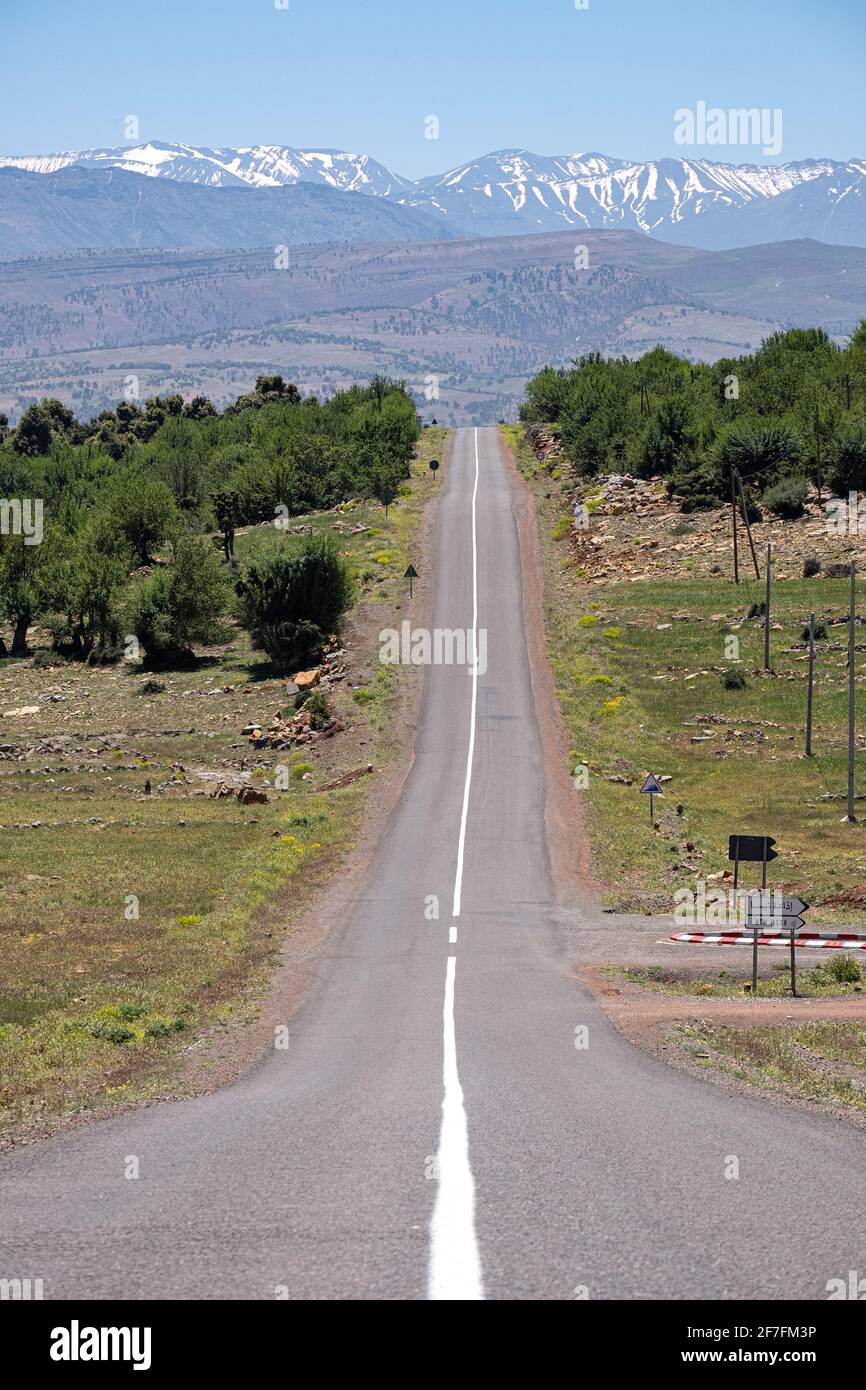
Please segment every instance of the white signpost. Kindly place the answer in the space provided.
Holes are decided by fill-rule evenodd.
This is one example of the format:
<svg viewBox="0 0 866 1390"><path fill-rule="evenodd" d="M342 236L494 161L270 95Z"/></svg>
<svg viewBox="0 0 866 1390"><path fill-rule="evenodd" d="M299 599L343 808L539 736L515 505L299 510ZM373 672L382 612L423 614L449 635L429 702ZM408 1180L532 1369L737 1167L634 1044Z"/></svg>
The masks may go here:
<svg viewBox="0 0 866 1390"><path fill-rule="evenodd" d="M796 996L795 935L805 924L802 914L810 905L799 897L786 895L776 890L763 890L744 894L745 916L745 926L753 931L753 995L757 990L757 959L758 939L762 930L785 931L790 932L790 950L792 994Z"/></svg>

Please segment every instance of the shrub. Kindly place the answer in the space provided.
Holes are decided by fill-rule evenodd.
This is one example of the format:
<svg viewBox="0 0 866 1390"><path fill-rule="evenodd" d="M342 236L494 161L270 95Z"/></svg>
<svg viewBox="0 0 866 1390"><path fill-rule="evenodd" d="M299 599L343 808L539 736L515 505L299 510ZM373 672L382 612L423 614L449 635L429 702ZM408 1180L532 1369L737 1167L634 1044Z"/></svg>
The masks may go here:
<svg viewBox="0 0 866 1390"><path fill-rule="evenodd" d="M264 650L275 664L285 667L300 666L314 662L321 657L326 636L337 630L352 600L353 585L348 564L343 559L332 537L316 536L269 553L250 565L237 585L242 617L256 644Z"/></svg>
<svg viewBox="0 0 866 1390"><path fill-rule="evenodd" d="M826 962L825 967L826 973L839 983L858 983L863 979L861 965L854 957L846 954L841 954Z"/></svg>
<svg viewBox="0 0 866 1390"><path fill-rule="evenodd" d="M778 482L763 492L762 503L765 508L783 519L796 519L804 514L807 488L806 480L802 478L789 478Z"/></svg>
<svg viewBox="0 0 866 1390"><path fill-rule="evenodd" d="M721 683L726 690L741 690L747 688L747 681L744 673L738 669L732 669L724 672L721 678Z"/></svg>
<svg viewBox="0 0 866 1390"><path fill-rule="evenodd" d="M821 571L822 565L820 560L816 558L808 558L804 561L803 568L803 578L815 577Z"/></svg>
<svg viewBox="0 0 866 1390"><path fill-rule="evenodd" d="M310 716L311 720L311 727L315 730L319 730L325 727L331 720L332 714L324 691L317 689L312 692L305 703L304 707Z"/></svg>
<svg viewBox="0 0 866 1390"><path fill-rule="evenodd" d="M171 1023L167 1023L160 1021L156 1021L147 1025L145 1029L145 1036L149 1038L158 1038L170 1036L177 1032L182 1031L186 1026L184 1020L178 1019Z"/></svg>
<svg viewBox="0 0 866 1390"><path fill-rule="evenodd" d="M817 641L827 640L827 629L826 624L815 622L813 629L813 639ZM809 641L809 628L808 624L802 629L802 641Z"/></svg>
<svg viewBox="0 0 866 1390"><path fill-rule="evenodd" d="M866 490L866 432L861 423L860 427L851 427L843 432L833 445L827 477L828 482L833 491L840 495L847 495L849 490L860 491Z"/></svg>
<svg viewBox="0 0 866 1390"><path fill-rule="evenodd" d="M132 598L130 616L132 627L146 651L148 662L163 664L176 659L188 659L193 643L206 643L217 639L223 634L218 622L227 610L230 592L229 584L218 558L211 545L201 537L183 536L175 543L173 564L155 573L139 585Z"/></svg>
<svg viewBox="0 0 866 1390"><path fill-rule="evenodd" d="M58 654L47 649L40 649L35 655L32 661L32 666L37 669L63 664L64 659Z"/></svg>
<svg viewBox="0 0 866 1390"><path fill-rule="evenodd" d="M91 1038L116 1044L122 1044L132 1040L135 1036L134 1031L120 1024L105 1020L101 1020L90 1025L87 1031Z"/></svg>

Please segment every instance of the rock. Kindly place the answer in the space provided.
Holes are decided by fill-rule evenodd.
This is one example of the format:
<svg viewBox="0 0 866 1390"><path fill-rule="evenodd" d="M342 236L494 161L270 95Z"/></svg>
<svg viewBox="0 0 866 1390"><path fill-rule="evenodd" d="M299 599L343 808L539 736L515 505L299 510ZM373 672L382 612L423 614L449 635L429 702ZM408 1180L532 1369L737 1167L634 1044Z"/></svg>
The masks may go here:
<svg viewBox="0 0 866 1390"><path fill-rule="evenodd" d="M237 799L242 805L257 804L267 804L269 799L266 793L250 786L246 786L237 791Z"/></svg>
<svg viewBox="0 0 866 1390"><path fill-rule="evenodd" d="M322 786L319 790L324 792L339 789L350 785L361 778L373 772L373 765L370 764L365 767L353 770L344 774L339 778Z"/></svg>
<svg viewBox="0 0 866 1390"><path fill-rule="evenodd" d="M314 668L310 670L298 672L294 677L293 680L298 692L311 689L318 684L321 676L321 668Z"/></svg>

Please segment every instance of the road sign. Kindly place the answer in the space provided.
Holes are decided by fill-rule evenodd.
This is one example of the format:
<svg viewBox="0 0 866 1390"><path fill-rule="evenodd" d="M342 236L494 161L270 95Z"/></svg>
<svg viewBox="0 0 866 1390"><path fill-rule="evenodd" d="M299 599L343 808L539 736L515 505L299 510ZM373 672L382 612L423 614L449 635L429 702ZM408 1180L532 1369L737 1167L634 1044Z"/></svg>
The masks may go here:
<svg viewBox="0 0 866 1390"><path fill-rule="evenodd" d="M413 565L410 564L405 572L404 577L409 580L409 596L412 597L413 591L413 583L414 579L419 577L418 574Z"/></svg>
<svg viewBox="0 0 866 1390"><path fill-rule="evenodd" d="M774 837L764 836L742 835L730 835L729 840L729 860L736 863L743 862L769 862L778 857L772 847L776 843Z"/></svg>
<svg viewBox="0 0 866 1390"><path fill-rule="evenodd" d="M745 899L747 921L753 925L776 925L787 929L793 926L798 928L804 925L801 914L809 909L809 904L800 898L788 896L775 891L768 893L758 893L748 894Z"/></svg>
<svg viewBox="0 0 866 1390"><path fill-rule="evenodd" d="M543 450L538 449L536 452L535 457L538 462L544 462L546 456Z"/></svg>
<svg viewBox="0 0 866 1390"><path fill-rule="evenodd" d="M766 891L750 893L745 896L746 926L753 934L752 993L757 993L757 962L759 938L768 929L788 932L790 941L790 961L792 994L796 997L796 968L795 955L796 933L805 927L804 918L800 914L808 909L809 904L797 896L786 895L777 891Z"/></svg>
<svg viewBox="0 0 866 1390"><path fill-rule="evenodd" d="M653 796L664 794L658 781L654 775L649 773L640 789L641 793L649 794L650 799L649 804L650 820L651 826L653 823Z"/></svg>
<svg viewBox="0 0 866 1390"><path fill-rule="evenodd" d="M431 459L429 465L429 469L435 472L439 469L439 461L435 459Z"/></svg>
<svg viewBox="0 0 866 1390"><path fill-rule="evenodd" d="M747 914L746 926L751 930L758 930L760 934L763 929L775 929L787 931L799 931L805 927L805 919L799 915L789 917L763 915L759 914Z"/></svg>

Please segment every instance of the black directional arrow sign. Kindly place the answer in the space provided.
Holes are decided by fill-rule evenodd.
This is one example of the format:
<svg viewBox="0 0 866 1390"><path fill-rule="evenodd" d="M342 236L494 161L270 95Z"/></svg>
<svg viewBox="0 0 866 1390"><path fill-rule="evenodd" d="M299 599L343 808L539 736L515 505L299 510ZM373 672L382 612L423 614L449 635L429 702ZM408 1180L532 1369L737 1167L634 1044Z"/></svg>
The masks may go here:
<svg viewBox="0 0 866 1390"><path fill-rule="evenodd" d="M418 574L413 565L410 564L405 572L404 577L409 580L409 594L411 599L413 592L413 583L414 579L419 577Z"/></svg>
<svg viewBox="0 0 866 1390"><path fill-rule="evenodd" d="M770 862L779 856L772 847L776 844L774 837L764 836L742 835L730 835L729 840L729 853L728 857L731 862Z"/></svg>

